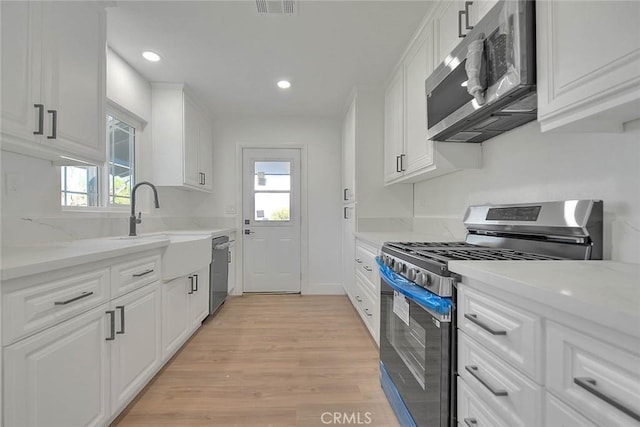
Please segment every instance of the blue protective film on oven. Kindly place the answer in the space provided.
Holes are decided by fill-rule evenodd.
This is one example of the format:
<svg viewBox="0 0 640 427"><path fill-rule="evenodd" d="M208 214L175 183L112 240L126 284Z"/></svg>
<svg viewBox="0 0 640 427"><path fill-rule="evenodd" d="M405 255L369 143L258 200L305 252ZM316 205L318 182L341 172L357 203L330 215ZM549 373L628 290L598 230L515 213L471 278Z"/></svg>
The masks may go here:
<svg viewBox="0 0 640 427"><path fill-rule="evenodd" d="M396 273L383 263L379 256L375 258L378 264L381 277L393 288L407 297L426 308L434 311L440 314L446 315L450 314L453 304L450 298L444 298L432 293L425 289L419 286L414 284Z"/></svg>

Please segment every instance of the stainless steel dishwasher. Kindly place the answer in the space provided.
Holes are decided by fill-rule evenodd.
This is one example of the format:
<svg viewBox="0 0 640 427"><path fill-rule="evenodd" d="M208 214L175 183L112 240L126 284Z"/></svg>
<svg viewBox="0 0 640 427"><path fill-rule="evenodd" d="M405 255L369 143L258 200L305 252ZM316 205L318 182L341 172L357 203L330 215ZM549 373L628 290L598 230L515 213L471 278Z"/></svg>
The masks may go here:
<svg viewBox="0 0 640 427"><path fill-rule="evenodd" d="M228 289L228 275L229 253L229 248L230 244L228 235L212 239L212 260L210 266L210 292L209 313L210 315L216 312L224 302L226 298Z"/></svg>

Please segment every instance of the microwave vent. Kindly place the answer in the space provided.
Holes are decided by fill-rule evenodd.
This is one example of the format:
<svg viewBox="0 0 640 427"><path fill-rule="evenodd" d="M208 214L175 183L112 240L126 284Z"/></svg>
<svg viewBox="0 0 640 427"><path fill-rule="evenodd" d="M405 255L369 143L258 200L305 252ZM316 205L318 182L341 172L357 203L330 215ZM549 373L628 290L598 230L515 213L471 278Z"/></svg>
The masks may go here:
<svg viewBox="0 0 640 427"><path fill-rule="evenodd" d="M257 11L259 15L293 15L297 12L296 2L295 0L256 0Z"/></svg>

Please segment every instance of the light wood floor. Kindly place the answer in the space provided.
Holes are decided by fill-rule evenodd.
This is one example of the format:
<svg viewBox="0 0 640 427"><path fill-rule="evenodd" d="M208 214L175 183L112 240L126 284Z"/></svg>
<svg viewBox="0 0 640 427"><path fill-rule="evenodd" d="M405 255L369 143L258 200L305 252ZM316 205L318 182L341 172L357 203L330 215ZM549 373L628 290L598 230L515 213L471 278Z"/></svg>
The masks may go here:
<svg viewBox="0 0 640 427"><path fill-rule="evenodd" d="M228 299L215 317L208 321L114 424L121 427L128 426L309 426L340 425L325 413L359 414L361 425L393 427L398 424L379 384L378 349L346 296L308 296L250 295Z"/></svg>

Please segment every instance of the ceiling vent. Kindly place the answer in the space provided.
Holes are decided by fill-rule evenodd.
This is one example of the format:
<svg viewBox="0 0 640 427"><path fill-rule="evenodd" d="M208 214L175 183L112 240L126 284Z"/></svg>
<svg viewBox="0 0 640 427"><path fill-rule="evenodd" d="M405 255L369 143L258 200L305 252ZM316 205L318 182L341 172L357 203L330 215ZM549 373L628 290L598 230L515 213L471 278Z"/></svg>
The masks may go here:
<svg viewBox="0 0 640 427"><path fill-rule="evenodd" d="M296 13L296 0L256 0L258 14L263 15L292 15Z"/></svg>

